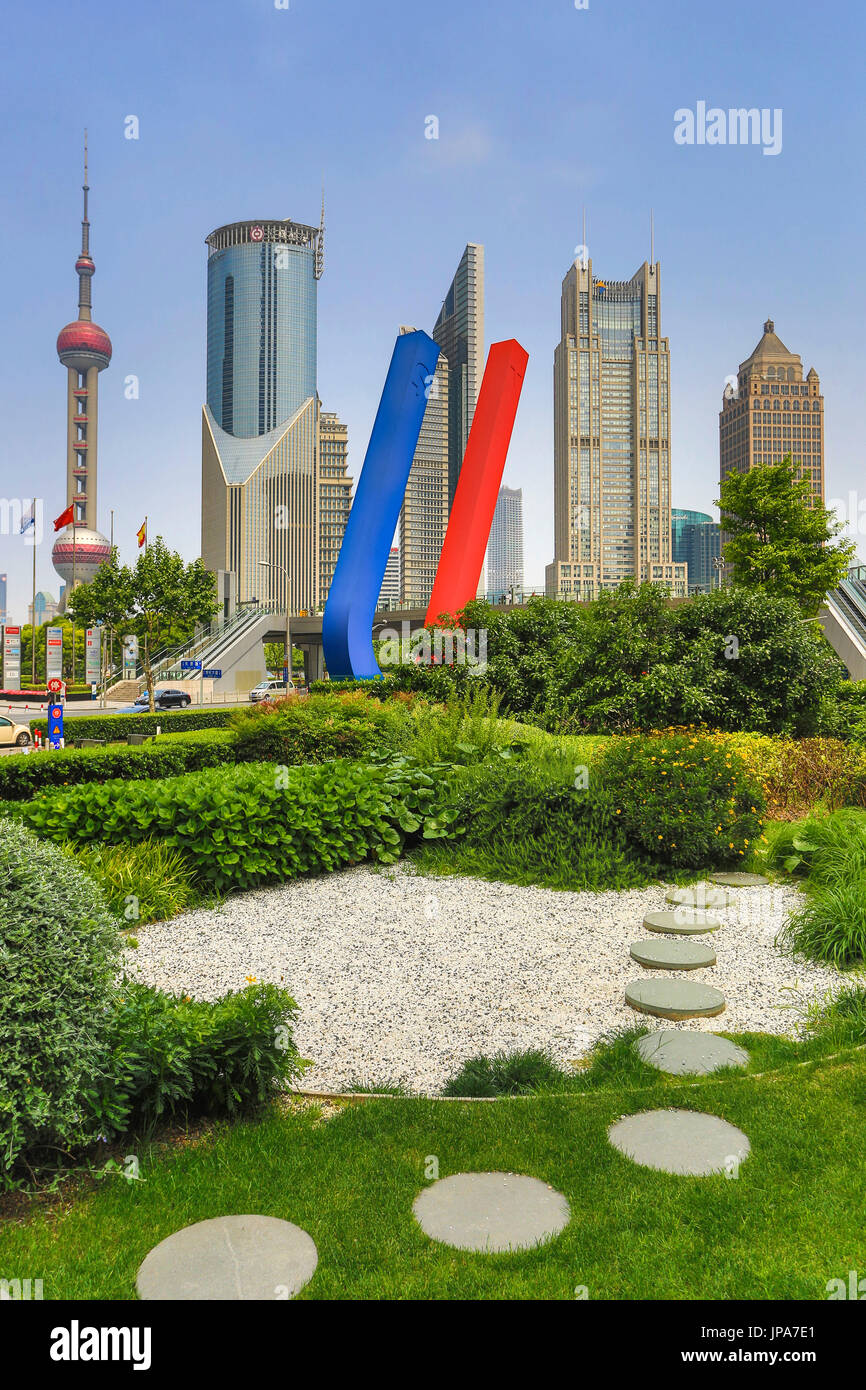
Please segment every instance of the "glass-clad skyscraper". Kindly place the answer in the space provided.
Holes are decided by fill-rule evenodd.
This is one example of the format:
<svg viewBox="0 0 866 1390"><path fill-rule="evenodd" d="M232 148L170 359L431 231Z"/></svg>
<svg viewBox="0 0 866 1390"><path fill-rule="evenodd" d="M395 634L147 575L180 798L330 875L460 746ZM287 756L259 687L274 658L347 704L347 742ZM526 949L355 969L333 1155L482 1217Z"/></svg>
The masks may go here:
<svg viewBox="0 0 866 1390"><path fill-rule="evenodd" d="M671 514L672 550L673 559L688 566L689 592L709 592L717 585L719 577L718 567L715 562L720 558L721 538L719 526L709 514L694 510L673 508Z"/></svg>
<svg viewBox="0 0 866 1390"><path fill-rule="evenodd" d="M432 336L440 346L448 364L448 426L449 508L452 504L480 389L484 363L484 246L470 242L465 248L433 329Z"/></svg>
<svg viewBox="0 0 866 1390"><path fill-rule="evenodd" d="M671 557L670 360L668 341L661 335L660 264L645 262L628 281L613 281L594 274L591 260L574 262L563 280L561 303L561 339L554 352L554 474L555 558L545 574L548 595L588 600L630 578L663 584L674 594L686 593L686 571Z"/></svg>
<svg viewBox="0 0 866 1390"><path fill-rule="evenodd" d="M317 286L323 267L323 224L318 228L288 221L234 222L207 236L207 399L203 414L202 490L202 553L208 569L235 573L238 601L290 602L295 612L315 609L319 601L319 405L316 387Z"/></svg>

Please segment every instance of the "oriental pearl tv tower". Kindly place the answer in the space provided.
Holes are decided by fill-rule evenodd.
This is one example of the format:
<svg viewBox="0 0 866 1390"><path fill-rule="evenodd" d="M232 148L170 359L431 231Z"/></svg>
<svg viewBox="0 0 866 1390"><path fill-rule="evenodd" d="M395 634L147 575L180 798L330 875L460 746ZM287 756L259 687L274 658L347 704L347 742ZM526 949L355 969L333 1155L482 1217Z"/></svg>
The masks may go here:
<svg viewBox="0 0 866 1390"><path fill-rule="evenodd" d="M97 529L97 464L98 374L109 366L113 349L108 334L91 319L91 279L96 269L89 248L87 136L85 131L82 235L81 250L75 266L79 279L78 318L64 327L57 338L57 351L60 361L67 369L67 426L66 509L72 508L72 521L54 544L52 558L55 569L66 585L66 596L77 584L92 580L101 564L110 559L110 543Z"/></svg>

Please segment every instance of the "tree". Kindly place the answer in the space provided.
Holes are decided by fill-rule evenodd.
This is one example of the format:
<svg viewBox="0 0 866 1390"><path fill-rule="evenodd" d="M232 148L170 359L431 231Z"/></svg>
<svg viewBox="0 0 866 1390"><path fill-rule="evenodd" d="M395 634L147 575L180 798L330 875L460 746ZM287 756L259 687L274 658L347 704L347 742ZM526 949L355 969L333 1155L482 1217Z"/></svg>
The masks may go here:
<svg viewBox="0 0 866 1390"><path fill-rule="evenodd" d="M181 555L168 549L160 535L138 556L134 567L120 565L114 550L110 561L100 567L93 581L75 588L68 605L78 622L106 624L115 633L123 631L138 635L151 713L155 711L152 660L155 653L170 642L179 643L191 637L196 626L210 621L218 610L215 577L205 569L202 559L186 564Z"/></svg>
<svg viewBox="0 0 866 1390"><path fill-rule="evenodd" d="M804 615L814 616L826 595L840 584L857 546L850 542L831 543L844 527L819 501L810 507L811 487L808 480L798 480L790 455L779 464L754 468L745 473L731 473L722 481L717 502L722 511L722 530L730 537L723 549L723 558L730 567L733 584L752 588L761 587L773 596L793 598Z"/></svg>

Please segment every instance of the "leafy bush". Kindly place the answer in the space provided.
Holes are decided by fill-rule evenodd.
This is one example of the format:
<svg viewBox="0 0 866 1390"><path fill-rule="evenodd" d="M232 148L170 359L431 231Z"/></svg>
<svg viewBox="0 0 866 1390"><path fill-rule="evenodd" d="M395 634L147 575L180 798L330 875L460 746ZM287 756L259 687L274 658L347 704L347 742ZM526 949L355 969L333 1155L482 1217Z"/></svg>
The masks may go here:
<svg viewBox="0 0 866 1390"><path fill-rule="evenodd" d="M26 799L40 789L120 779L160 778L234 763L244 759L244 750L237 747L226 731L205 731L199 734L169 735L150 744L42 752L0 760L0 796L7 800Z"/></svg>
<svg viewBox="0 0 866 1390"><path fill-rule="evenodd" d="M293 768L246 764L151 782L114 782L70 788L36 798L22 808L22 818L40 834L56 840L77 842L134 843L154 837L184 852L199 879L217 889L254 887L265 882L335 869L374 856L382 862L394 862L409 836L437 837L449 833L451 812L438 812L438 799L448 791L444 771L436 780L409 759L396 757L390 765L366 766L341 761Z"/></svg>
<svg viewBox="0 0 866 1390"><path fill-rule="evenodd" d="M146 1130L181 1111L193 1110L214 1116L234 1114L272 1099L277 1089L289 1087L308 1065L299 1057L291 1034L298 1007L286 991L272 984L254 984L211 1003L167 994L135 980L126 979L113 998L109 1018L110 1053L107 1078L88 1089L88 1101L102 1129L121 1133L133 1128Z"/></svg>
<svg viewBox="0 0 866 1390"><path fill-rule="evenodd" d="M427 706L417 716L412 749L413 754L422 762L448 762L459 764L477 760L500 749L515 748L522 742L511 733L507 723L498 718L500 696L486 686L475 684L462 696L451 693L445 706Z"/></svg>
<svg viewBox="0 0 866 1390"><path fill-rule="evenodd" d="M460 872L503 881L571 889L599 890L642 886L656 875L653 862L630 846L623 826L596 793L594 774L585 788L583 771L571 759L534 750L524 756L491 759L466 769L456 781L448 805L465 834L459 841L440 848L426 844L415 852L423 869L432 872Z"/></svg>
<svg viewBox="0 0 866 1390"><path fill-rule="evenodd" d="M57 847L41 842L21 826L8 820L0 822L0 1032L2 1040L2 1086L0 1090L0 1188L14 1185L16 1164L37 1149L69 1150L94 1138L94 1118L83 1103L85 1083L105 1070L109 1046L110 1008L121 938L101 896L85 873Z"/></svg>
<svg viewBox="0 0 866 1390"><path fill-rule="evenodd" d="M768 867L806 876L812 886L837 886L866 875L866 812L848 808L828 815L811 817L803 821L777 828L765 856Z"/></svg>
<svg viewBox="0 0 866 1390"><path fill-rule="evenodd" d="M163 733L226 728L234 711L232 707L191 707L182 711L177 710L149 713L110 714L105 712L88 715L75 716L74 723L68 726L69 737L86 738L103 738L109 741L123 741L131 733L155 734L158 726ZM41 716L30 721L31 733L38 729L44 736L47 732L47 720Z"/></svg>
<svg viewBox="0 0 866 1390"><path fill-rule="evenodd" d="M659 861L683 868L732 865L750 857L762 832L764 803L760 787L749 778L742 760L734 753L697 736L674 734L616 740L602 755L592 774L600 784L607 809L621 823L630 843Z"/></svg>
<svg viewBox="0 0 866 1390"><path fill-rule="evenodd" d="M122 917L127 926L168 919L196 902L199 897L193 884L193 869L183 853L158 840L144 840L132 845L89 844L76 846L73 852L78 862L100 886L110 908Z"/></svg>
<svg viewBox="0 0 866 1390"><path fill-rule="evenodd" d="M320 762L339 757L361 759L369 754L408 747L413 731L412 716L403 704L382 702L356 693L352 694L285 698L275 702L266 701L234 712L230 725L236 747L242 760L273 761L288 764Z"/></svg>
<svg viewBox="0 0 866 1390"><path fill-rule="evenodd" d="M565 1079L565 1073L544 1050L530 1049L507 1052L501 1051L491 1058L481 1055L466 1060L458 1071L443 1087L442 1094L446 1096L475 1097L490 1097L531 1094L539 1090L561 1087Z"/></svg>

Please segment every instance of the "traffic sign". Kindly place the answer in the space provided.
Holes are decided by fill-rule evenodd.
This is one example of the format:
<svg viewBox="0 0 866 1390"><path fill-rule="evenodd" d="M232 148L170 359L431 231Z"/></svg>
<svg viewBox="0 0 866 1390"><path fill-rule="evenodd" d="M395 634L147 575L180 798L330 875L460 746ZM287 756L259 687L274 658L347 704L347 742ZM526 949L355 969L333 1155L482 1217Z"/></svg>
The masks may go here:
<svg viewBox="0 0 866 1390"><path fill-rule="evenodd" d="M64 684L61 678L57 677L51 677L47 682L47 692L54 694L61 694L63 691Z"/></svg>
<svg viewBox="0 0 866 1390"><path fill-rule="evenodd" d="M200 661L189 659L185 659L180 662L181 669L200 671L202 668L202 662Z"/></svg>
<svg viewBox="0 0 866 1390"><path fill-rule="evenodd" d="M219 668L208 668L203 671L203 678L210 679L222 679L222 670Z"/></svg>
<svg viewBox="0 0 866 1390"><path fill-rule="evenodd" d="M64 725L63 708L61 704L52 703L48 710L48 736L50 747L55 750L64 747Z"/></svg>

